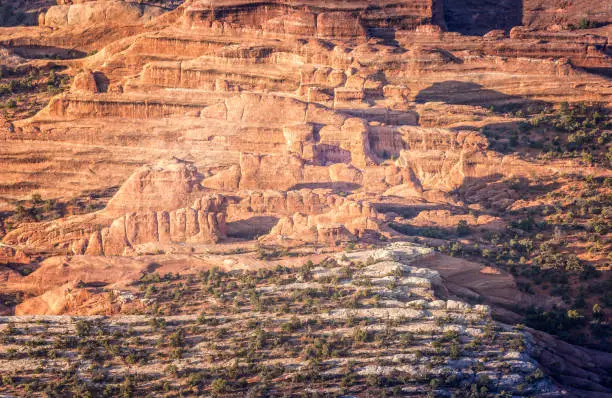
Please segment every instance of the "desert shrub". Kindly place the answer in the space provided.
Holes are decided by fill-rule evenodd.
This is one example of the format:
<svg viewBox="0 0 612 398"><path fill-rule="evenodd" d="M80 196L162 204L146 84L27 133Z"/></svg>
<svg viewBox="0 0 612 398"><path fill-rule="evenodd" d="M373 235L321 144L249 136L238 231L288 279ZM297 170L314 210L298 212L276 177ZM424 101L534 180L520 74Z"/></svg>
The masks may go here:
<svg viewBox="0 0 612 398"><path fill-rule="evenodd" d="M525 344L523 338L518 336L509 341L509 348L516 351L521 352L525 351Z"/></svg>
<svg viewBox="0 0 612 398"><path fill-rule="evenodd" d="M134 396L136 390L135 386L135 382L133 378L134 377L129 376L124 379L124 381L120 387L120 396L123 398L130 398Z"/></svg>
<svg viewBox="0 0 612 398"><path fill-rule="evenodd" d="M461 354L461 350L458 344L456 343L452 343L449 350L449 357L454 360L458 359L459 358Z"/></svg>
<svg viewBox="0 0 612 398"><path fill-rule="evenodd" d="M449 255L454 257L460 255L464 252L464 248L462 244L459 242L453 242L448 249Z"/></svg>
<svg viewBox="0 0 612 398"><path fill-rule="evenodd" d="M92 332L93 331L93 327L92 323L86 320L79 320L75 323L75 327L77 336L81 338L89 336Z"/></svg>
<svg viewBox="0 0 612 398"><path fill-rule="evenodd" d="M154 273L143 273L139 281L144 284L157 283L161 282L162 280L161 276L156 272Z"/></svg>
<svg viewBox="0 0 612 398"><path fill-rule="evenodd" d="M569 24L568 27L569 30L574 30L593 29L599 27L600 25L598 22L590 20L586 18L581 18L577 25L573 24Z"/></svg>
<svg viewBox="0 0 612 398"><path fill-rule="evenodd" d="M169 336L169 345L172 347L176 348L180 348L184 346L185 342L185 333L183 329L179 328Z"/></svg>
<svg viewBox="0 0 612 398"><path fill-rule="evenodd" d="M294 316L290 321L282 323L280 327L282 332L289 333L299 330L301 328L301 324L300 320L296 317Z"/></svg>
<svg viewBox="0 0 612 398"><path fill-rule="evenodd" d="M422 236L430 238L441 239L448 238L451 234L450 232L440 228L432 227L418 227L407 224L391 223L388 225L393 229L405 235L418 236Z"/></svg>
<svg viewBox="0 0 612 398"><path fill-rule="evenodd" d="M227 382L224 379L218 378L214 380L213 381L210 386L211 392L214 395L218 395L227 392L228 388Z"/></svg>
<svg viewBox="0 0 612 398"><path fill-rule="evenodd" d="M5 386L12 386L14 385L14 381L12 377L10 375L6 374L4 374L1 379L2 385Z"/></svg>
<svg viewBox="0 0 612 398"><path fill-rule="evenodd" d="M456 229L457 235L461 237L469 235L471 233L471 229L466 220L460 220L458 224Z"/></svg>
<svg viewBox="0 0 612 398"><path fill-rule="evenodd" d="M360 328L355 328L353 332L353 341L357 343L362 343L368 341L370 336L368 332L367 331Z"/></svg>
<svg viewBox="0 0 612 398"><path fill-rule="evenodd" d="M531 232L532 231L536 228L536 224L534 220L530 217L529 217L525 219L521 219L517 221L512 221L512 226L513 228L517 228L527 232Z"/></svg>
<svg viewBox="0 0 612 398"><path fill-rule="evenodd" d="M569 337L569 332L574 328L584 324L584 317L574 317L575 313L573 312L568 314L568 312L560 309L554 309L547 311L532 307L527 310L525 316L526 324L531 327L564 337Z"/></svg>

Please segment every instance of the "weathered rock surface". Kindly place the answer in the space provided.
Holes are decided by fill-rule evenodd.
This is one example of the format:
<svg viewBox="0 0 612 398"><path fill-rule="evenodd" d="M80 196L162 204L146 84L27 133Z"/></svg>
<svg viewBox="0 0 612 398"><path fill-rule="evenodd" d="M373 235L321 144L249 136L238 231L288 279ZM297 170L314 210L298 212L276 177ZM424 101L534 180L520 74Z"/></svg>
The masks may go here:
<svg viewBox="0 0 612 398"><path fill-rule="evenodd" d="M14 248L8 246L0 245L0 265L15 264L28 264L30 261L29 257L21 251Z"/></svg>
<svg viewBox="0 0 612 398"><path fill-rule="evenodd" d="M276 241L281 242L301 242L335 244L373 237L377 238L380 233L380 223L384 220L384 216L378 214L369 203L362 203L332 196L328 197L329 211L325 213L312 215L313 212L305 213L297 212L291 216L283 217L267 236L263 237L263 241L271 242Z"/></svg>
<svg viewBox="0 0 612 398"><path fill-rule="evenodd" d="M83 71L75 76L73 84L72 90L76 92L80 92L86 94L88 93L93 94L97 94L99 91L95 78L94 74L90 71Z"/></svg>
<svg viewBox="0 0 612 398"><path fill-rule="evenodd" d="M346 350L330 353L331 362L326 360L325 376L318 388L326 388L346 376L345 364L354 362L351 372L357 377L392 377L397 374L420 375L425 380L450 374L469 385L487 379L491 393L504 391L519 395L524 394L562 396L562 392L550 379L538 373L539 365L532 357L531 346L524 343L529 337L526 332L494 323L486 306L469 304L455 300L440 300L432 288L440 282L438 273L412 266L420 256L417 247L395 245L377 252L379 258L412 258L412 260L388 261L370 260L364 268L357 264L340 266L335 262L323 263L309 271L313 278L309 281L291 282L301 277L299 269L266 270L268 277L252 280L251 296L272 302L298 297L306 292L319 294L316 313L297 308L291 313L275 313L264 307L257 311L257 317L271 336L280 334L297 349L286 348L275 350L262 346L254 361L260 366L273 365L291 377L309 362L303 355L303 333L315 318L322 328L312 332L329 342L334 338L360 340ZM185 370L197 360L199 373L220 368L206 361L207 355L233 349L233 334L253 336L247 325L252 318L251 303L236 300L232 307L223 306L199 316L182 312L182 307L173 316L155 315L155 323L163 325L163 331L154 325L151 316L131 315L69 317L21 316L0 319L11 324L2 331L12 337L5 345L9 350L35 338L39 341L50 342L78 334L84 339L116 334L115 339L126 345L125 330L130 330L131 340L138 336L141 349L158 340L166 333L173 335L185 334L181 358L171 358L167 355L152 356L147 364L130 364L130 369L138 369L140 377L158 381L161 377L158 369L172 364ZM40 305L49 315L61 309L68 312L80 306L87 308L97 299L100 313L104 314L114 308L127 310L141 303L141 312L160 307L144 299L145 292L114 289L111 298L104 301L88 296L87 290L71 282L20 305L20 312L27 313L31 304ZM22 375L33 371L50 378L63 371L62 364L52 360L41 370L37 359L4 356L0 360L0 370L15 370ZM223 285L238 283L243 275L249 277L256 273L232 273L215 270ZM106 363L107 368L118 374L124 373L128 364L113 355ZM418 380L401 389L402 393L422 393L432 388L428 384ZM202 283L190 284L186 282L197 275L176 276L189 292L201 292ZM204 336L203 332L219 332L215 348L195 337ZM324 293L335 287L342 279L342 290L351 295L337 299ZM50 272L65 273L65 269L79 264L60 263L46 265ZM299 382L281 376L274 382L277 391ZM455 357L434 361L434 356L449 349L455 349ZM77 352L71 344L56 348L63 357ZM381 348L374 337L384 334L388 340L386 346ZM441 386L438 391L459 391L460 386ZM209 298L204 294L195 294L193 300L199 303ZM355 258L371 257L370 252L353 252ZM137 272L125 265L120 272ZM148 284L159 289L161 281Z"/></svg>
<svg viewBox="0 0 612 398"><path fill-rule="evenodd" d="M114 216L130 212L153 211L172 210L183 207L193 200L194 196L201 190L199 186L200 177L197 170L193 165L176 159L162 161L155 165L142 167L133 173L109 202L104 211L105 214Z"/></svg>
<svg viewBox="0 0 612 398"><path fill-rule="evenodd" d="M93 172L86 181L90 188L103 187L111 179L117 186L139 165L156 163L164 154L193 159L200 170L226 168L225 174L207 178L205 185L217 189L288 189L300 184L346 182L362 185L362 176L373 175L368 181L381 181L375 166L385 157L399 156L402 149L411 149L413 159L421 149L402 139L414 140L415 133L405 132L409 124L445 125L449 114L432 119L418 107L435 102L498 105L536 101L557 102L568 98L608 101L610 94L609 81L573 68L573 64L597 67L607 66L607 39L573 32L546 32L515 28L510 36L464 37L423 23L443 25L438 2L377 2L364 10L361 2L350 2L341 7L326 3L274 1L267 6L235 2L214 3L191 1L146 25L138 25L139 36L128 33L82 62L85 72L76 76L72 90L53 99L46 109L29 121L15 123L16 134L4 135L7 145L1 148L14 162L1 172L13 177L26 161L18 156L23 139L29 140L28 145L48 154L54 161L28 181L53 195L74 195L82 178L79 173L61 173L53 171L75 165L54 163L63 147L77 144L88 149L72 153L73 162L94 163ZM56 35L36 39L10 35L0 42L22 49L60 46L59 36L77 48L86 47L67 33L71 28L60 27ZM454 172L447 161L441 183L434 184L447 189L456 185L463 167ZM314 167L347 163L358 169L342 176ZM417 181L396 189L389 194L407 197L420 195ZM427 133L444 141L474 134L438 130ZM398 46L368 36L394 30ZM432 177L425 170L413 171L426 190ZM100 7L103 1L57 7ZM310 26L336 38L324 42ZM383 192L401 184L378 184L374 190ZM17 188L9 188L8 197L24 195ZM470 154L469 163L490 162ZM271 182L265 171L278 174L278 183ZM439 162L442 155L424 157L420 160ZM444 152L463 149L442 145ZM364 39L354 42L345 38L356 35ZM89 35L79 33L84 44ZM116 20L123 27L130 21ZM243 172L241 161L250 169ZM144 7L126 3L125 7Z"/></svg>
<svg viewBox="0 0 612 398"><path fill-rule="evenodd" d="M181 208L174 211L130 213L113 221L110 226L92 234L85 246L74 254L103 255L124 255L129 254L131 250L142 244L169 243L216 243L226 236L225 214L221 212L213 212L209 206L198 208L193 207ZM216 201L207 198L201 202Z"/></svg>
<svg viewBox="0 0 612 398"><path fill-rule="evenodd" d="M174 1L60 0L57 5L37 1L38 27L0 28L0 72L10 78L14 69L43 65L73 76L71 88L53 97L36 116L0 126L0 196L2 211L34 194L66 201L97 190L122 186L102 211L37 223L23 223L7 228L0 251L3 282L23 283L34 297L16 306L16 313L85 313L98 298L86 284L115 283L113 272L132 282L149 266L126 266L143 254L161 258L163 253L196 250L211 244L260 239L257 244L333 246L341 242L372 242L392 236L386 225L393 218L417 227L455 228L462 219L472 226L502 231L506 227L497 217L466 214L471 202L501 212L511 209L521 196L507 184L496 184L494 178L537 177L570 169L552 167L491 151L483 132L487 126L516 121L502 109L518 107L548 108L565 101L591 101L608 105L611 99L609 33L605 27L570 32L569 25L609 23L609 9L578 0L560 6L552 1L478 1L404 0L348 1L292 0L187 0L177 7ZM349 253L336 260L347 267L354 261L366 264L354 274L381 294L382 303L361 308L330 308L323 319L367 318L415 321L401 331L444 333L435 322L448 316L465 339L481 334L479 320L489 312L482 306L472 306L455 299L435 300L432 288L446 288L439 273L411 266L414 258L426 262L431 255L427 249L398 245L380 251ZM535 365L520 354L494 352L485 374L497 387L523 394L514 388L530 377ZM585 388L604 393L604 374L591 367L585 372L571 360L572 348L561 346L558 354L541 356L546 366ZM398 369L413 374L441 373L441 367L427 367L406 353L390 359L393 363L408 355L411 363L392 366L385 361L361 365L357 375L389 375ZM58 253L71 257L42 263L42 271L26 277L9 268ZM323 269L313 282L299 281L278 289L287 291L322 287L326 278L340 275L341 269ZM380 202L412 206L413 218L386 217L374 209ZM476 365L472 356L444 365L451 369L470 369ZM491 292L497 303L510 306L517 298ZM451 202L466 211L456 214L446 209ZM525 393L557 393L535 387ZM429 388L401 392L427 395ZM502 362L511 364L507 374L501 375ZM477 375L465 372L465 381L471 383ZM585 362L588 352L575 352ZM85 266L70 269L72 261Z"/></svg>
<svg viewBox="0 0 612 398"><path fill-rule="evenodd" d="M129 2L117 0L107 0L103 1L73 2L59 4L50 8L44 13L39 16L39 24L44 26L56 28L71 26L83 26L99 24L103 24L108 26L117 25L128 25L146 22L162 14L163 10L159 7L147 5L141 5Z"/></svg>

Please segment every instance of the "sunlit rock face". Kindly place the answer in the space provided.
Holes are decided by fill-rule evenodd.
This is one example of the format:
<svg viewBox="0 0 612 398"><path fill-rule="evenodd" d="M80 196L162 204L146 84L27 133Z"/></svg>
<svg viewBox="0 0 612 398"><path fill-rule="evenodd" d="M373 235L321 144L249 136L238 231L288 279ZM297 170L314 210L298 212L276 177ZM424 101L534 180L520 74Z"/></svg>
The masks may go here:
<svg viewBox="0 0 612 398"><path fill-rule="evenodd" d="M0 291L0 315L82 315L98 336L134 329L156 345L136 352L160 351L154 356L104 356L114 376L133 372L150 381L137 391L155 395L181 384L180 394L299 395L308 385L325 395L425 395L479 394L559 396L564 378L571 387L605 393L605 356L558 342L549 335L497 323L491 316L502 313L511 325L523 321L512 309L527 302L557 309L565 305L559 296L529 295L511 273L490 264L516 254L512 266L531 262L521 245L540 238L518 227L559 207L555 194L530 199L522 186L538 192L556 188L559 179L579 175L590 185L610 175L600 167L559 158L561 138L539 139L555 127L545 121L565 102L585 101L607 107L612 95L609 79L608 13L590 0L559 4L547 1L344 0L190 0L184 1L44 0L16 3L15 10L29 10L20 25L16 15L1 16L0 49ZM40 359L23 358L18 343L28 341L28 354L51 339L84 333L79 319L15 317L16 330L1 332L6 355L0 357L0 369L57 377L59 363L50 351L41 374ZM59 358L96 352L91 346L66 344L54 352ZM82 387L97 397L100 377L89 366ZM25 390L2 378L0 393L27 395ZM561 239L550 218L532 224ZM221 360L234 364L229 373L206 373ZM116 395L131 387L129 378L110 388L105 395ZM30 343L43 323L50 334ZM562 375L553 381L540 371L541 366ZM509 243L497 252L495 241L507 236ZM607 214L585 207L580 216ZM527 222L516 214L529 208ZM522 144L526 154L511 150ZM279 391L263 390L272 383Z"/></svg>

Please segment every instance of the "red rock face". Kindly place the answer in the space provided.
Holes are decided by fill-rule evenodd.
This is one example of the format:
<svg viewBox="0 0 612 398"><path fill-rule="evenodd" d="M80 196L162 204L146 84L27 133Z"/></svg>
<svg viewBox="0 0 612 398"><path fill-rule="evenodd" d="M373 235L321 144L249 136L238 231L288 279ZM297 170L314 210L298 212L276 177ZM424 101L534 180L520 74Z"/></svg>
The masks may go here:
<svg viewBox="0 0 612 398"><path fill-rule="evenodd" d="M557 2L553 0L524 0L523 5L523 25L538 29L546 29L552 26L557 26L566 27L569 25L579 27L582 19L602 26L610 23L610 6L605 2L601 2L586 0L576 0L569 2Z"/></svg>
<svg viewBox="0 0 612 398"><path fill-rule="evenodd" d="M30 259L26 254L21 251L11 247L0 246L0 265L15 264L26 264L30 263Z"/></svg>
<svg viewBox="0 0 612 398"><path fill-rule="evenodd" d="M398 28L413 28L420 24L436 21L441 21L439 13L440 7L438 3L431 0L390 0L371 2L365 8L362 1L345 1L340 5L329 2L308 0L296 1L277 0L264 3L245 1L223 1L215 2L194 0L185 3L184 12L187 22L190 26L225 31L231 30L246 31L255 29L267 32L304 36L314 36L322 38L340 38L365 37L369 29Z"/></svg>
<svg viewBox="0 0 612 398"><path fill-rule="evenodd" d="M122 215L128 212L157 211L179 208L185 206L192 201L194 196L198 195L199 187L199 178L196 168L191 164L174 160L147 167L143 167L131 176L108 204L105 210L105 214L112 216Z"/></svg>
<svg viewBox="0 0 612 398"><path fill-rule="evenodd" d="M368 237L377 237L382 233L380 225L384 221L384 217L376 212L368 202L364 203L333 196L328 199L329 205L327 212L317 214L317 212L297 212L290 216L283 217L267 236L261 238L265 242L271 242L284 244L291 243L320 243L332 245L349 242L355 242Z"/></svg>
<svg viewBox="0 0 612 398"><path fill-rule="evenodd" d="M514 28L510 32L497 30L484 37L468 37L444 31L443 3L423 1L330 2L277 0L264 3L249 1L189 1L149 23L142 21L115 21L122 26L104 30L126 34L116 41L100 32L105 22L91 21L86 30L75 26L63 26L54 31L41 28L25 35L5 34L0 41L23 50L41 47L71 47L89 51L92 40L101 43L99 53L78 61L71 90L51 99L47 107L32 119L16 122L0 132L10 143L0 148L13 161L0 171L0 178L7 181L7 198L23 198L29 193L18 188L27 182L53 197L76 196L83 190L122 185L139 165L151 165L165 157L191 158L201 172L197 183L208 189L289 189L310 184L353 184L379 188L384 192L392 188L383 177L385 168L372 167L414 146L402 131L410 125L453 127L465 106L488 108L515 103L552 104L566 100L608 101L610 95L605 81L574 67L608 68L607 38L591 34ZM139 195L144 204L157 203L156 212L190 205L182 202L196 186L175 191L171 183ZM69 164L43 166L26 181L19 180L20 169L29 167L19 153L38 146L48 159L59 159L64 147L72 148ZM107 208L117 217L129 212L122 204L137 200L131 196L140 189L129 185ZM452 107L425 112L418 108L441 102ZM453 130L429 132L444 144ZM85 180L76 164L91 164L92 170ZM99 8L103 1L74 5ZM192 177L170 173L167 178L179 180ZM475 1L470 6L491 9L495 8ZM510 2L500 4L498 11L513 6ZM439 186L453 186L444 177ZM448 158L458 162L460 157L450 154ZM444 156L430 157L439 163ZM445 151L457 151L444 145Z"/></svg>
<svg viewBox="0 0 612 398"><path fill-rule="evenodd" d="M101 233L95 232L89 239L80 252L74 253L102 256L122 256L134 253L138 246L147 244L154 245L158 243L164 244L169 243L215 243L226 237L225 215L221 213L214 213L189 207L166 212L131 213L112 222L109 228L102 229Z"/></svg>
<svg viewBox="0 0 612 398"><path fill-rule="evenodd" d="M135 290L140 272L159 266L173 272L193 271L192 264L216 265L219 250L249 259L243 267L264 267L251 250L288 248L310 253L342 250L337 246L382 245L382 241L418 239L449 251L469 240L458 228L468 229L479 246L464 243L469 255L489 252L489 231L526 240L529 231L517 232L512 219L523 207L533 209L530 219L551 210L524 197L517 186L524 183L544 189L542 181L567 173L607 177L610 173L594 167L576 167L581 160L553 161L543 156L559 156L554 139L539 141L557 126L535 127L562 102L592 101L605 107L612 100L612 86L600 72L612 70L606 28L597 25L611 21L609 7L591 1L471 0L200 0L174 1L64 0L53 3L33 1L27 27L0 29L1 116L0 127L0 217L7 213L17 222L3 223L0 250L0 290L38 295L14 308L0 307L0 313L77 313L101 294L88 283L116 284ZM16 206L33 202L33 194L75 211L76 216L40 213ZM19 81L17 108L40 101L25 120L10 116L6 80ZM424 230L444 238L408 237L412 229ZM17 271L35 269L40 259L42 269L25 278ZM510 155L512 140L528 149ZM49 71L57 78L72 81L57 87ZM89 199L101 207L77 207ZM559 357L544 355L542 360L555 363ZM541 217L536 225L552 225ZM221 263L238 264L232 257ZM448 309L462 310L457 302ZM538 146L555 149L537 152Z"/></svg>
<svg viewBox="0 0 612 398"><path fill-rule="evenodd" d="M97 94L99 91L94 75L91 71L85 71L80 73L76 76L73 83L73 90L77 92L95 94Z"/></svg>

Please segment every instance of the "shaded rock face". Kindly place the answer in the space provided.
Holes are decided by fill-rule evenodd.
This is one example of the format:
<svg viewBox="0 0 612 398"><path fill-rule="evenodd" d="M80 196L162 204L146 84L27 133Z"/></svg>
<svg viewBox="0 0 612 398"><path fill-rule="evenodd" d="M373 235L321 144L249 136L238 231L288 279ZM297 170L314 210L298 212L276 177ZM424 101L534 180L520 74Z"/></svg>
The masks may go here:
<svg viewBox="0 0 612 398"><path fill-rule="evenodd" d="M504 0L500 1L484 0L443 0L444 20L449 31L471 34L482 35L498 29L507 32L514 27L522 25L527 27L539 29L549 29L555 26L566 27L570 25L578 26L581 20L585 19L595 23L609 23L609 15L610 9L602 2L591 2L587 0L577 0L566 2L561 2L553 0Z"/></svg>
<svg viewBox="0 0 612 398"><path fill-rule="evenodd" d="M610 23L610 10L609 3L605 2L592 2L588 0L576 0L569 2L558 2L554 0L525 0L523 6L523 25L539 29L546 29L555 25L564 27L570 25L579 26L581 20L585 19L595 23L604 25Z"/></svg>
<svg viewBox="0 0 612 398"><path fill-rule="evenodd" d="M584 397L604 397L609 395L609 388L605 387L608 382L609 370L612 366L612 357L607 353L573 345L540 331L533 330L529 332L533 343L529 354L559 382L574 387L572 393Z"/></svg>
<svg viewBox="0 0 612 398"><path fill-rule="evenodd" d="M523 0L504 0L500 1L484 0L444 0L444 19L447 27L450 31L459 32L465 34L473 34L482 35L490 31L498 29L508 31L512 28L522 24L523 14Z"/></svg>

